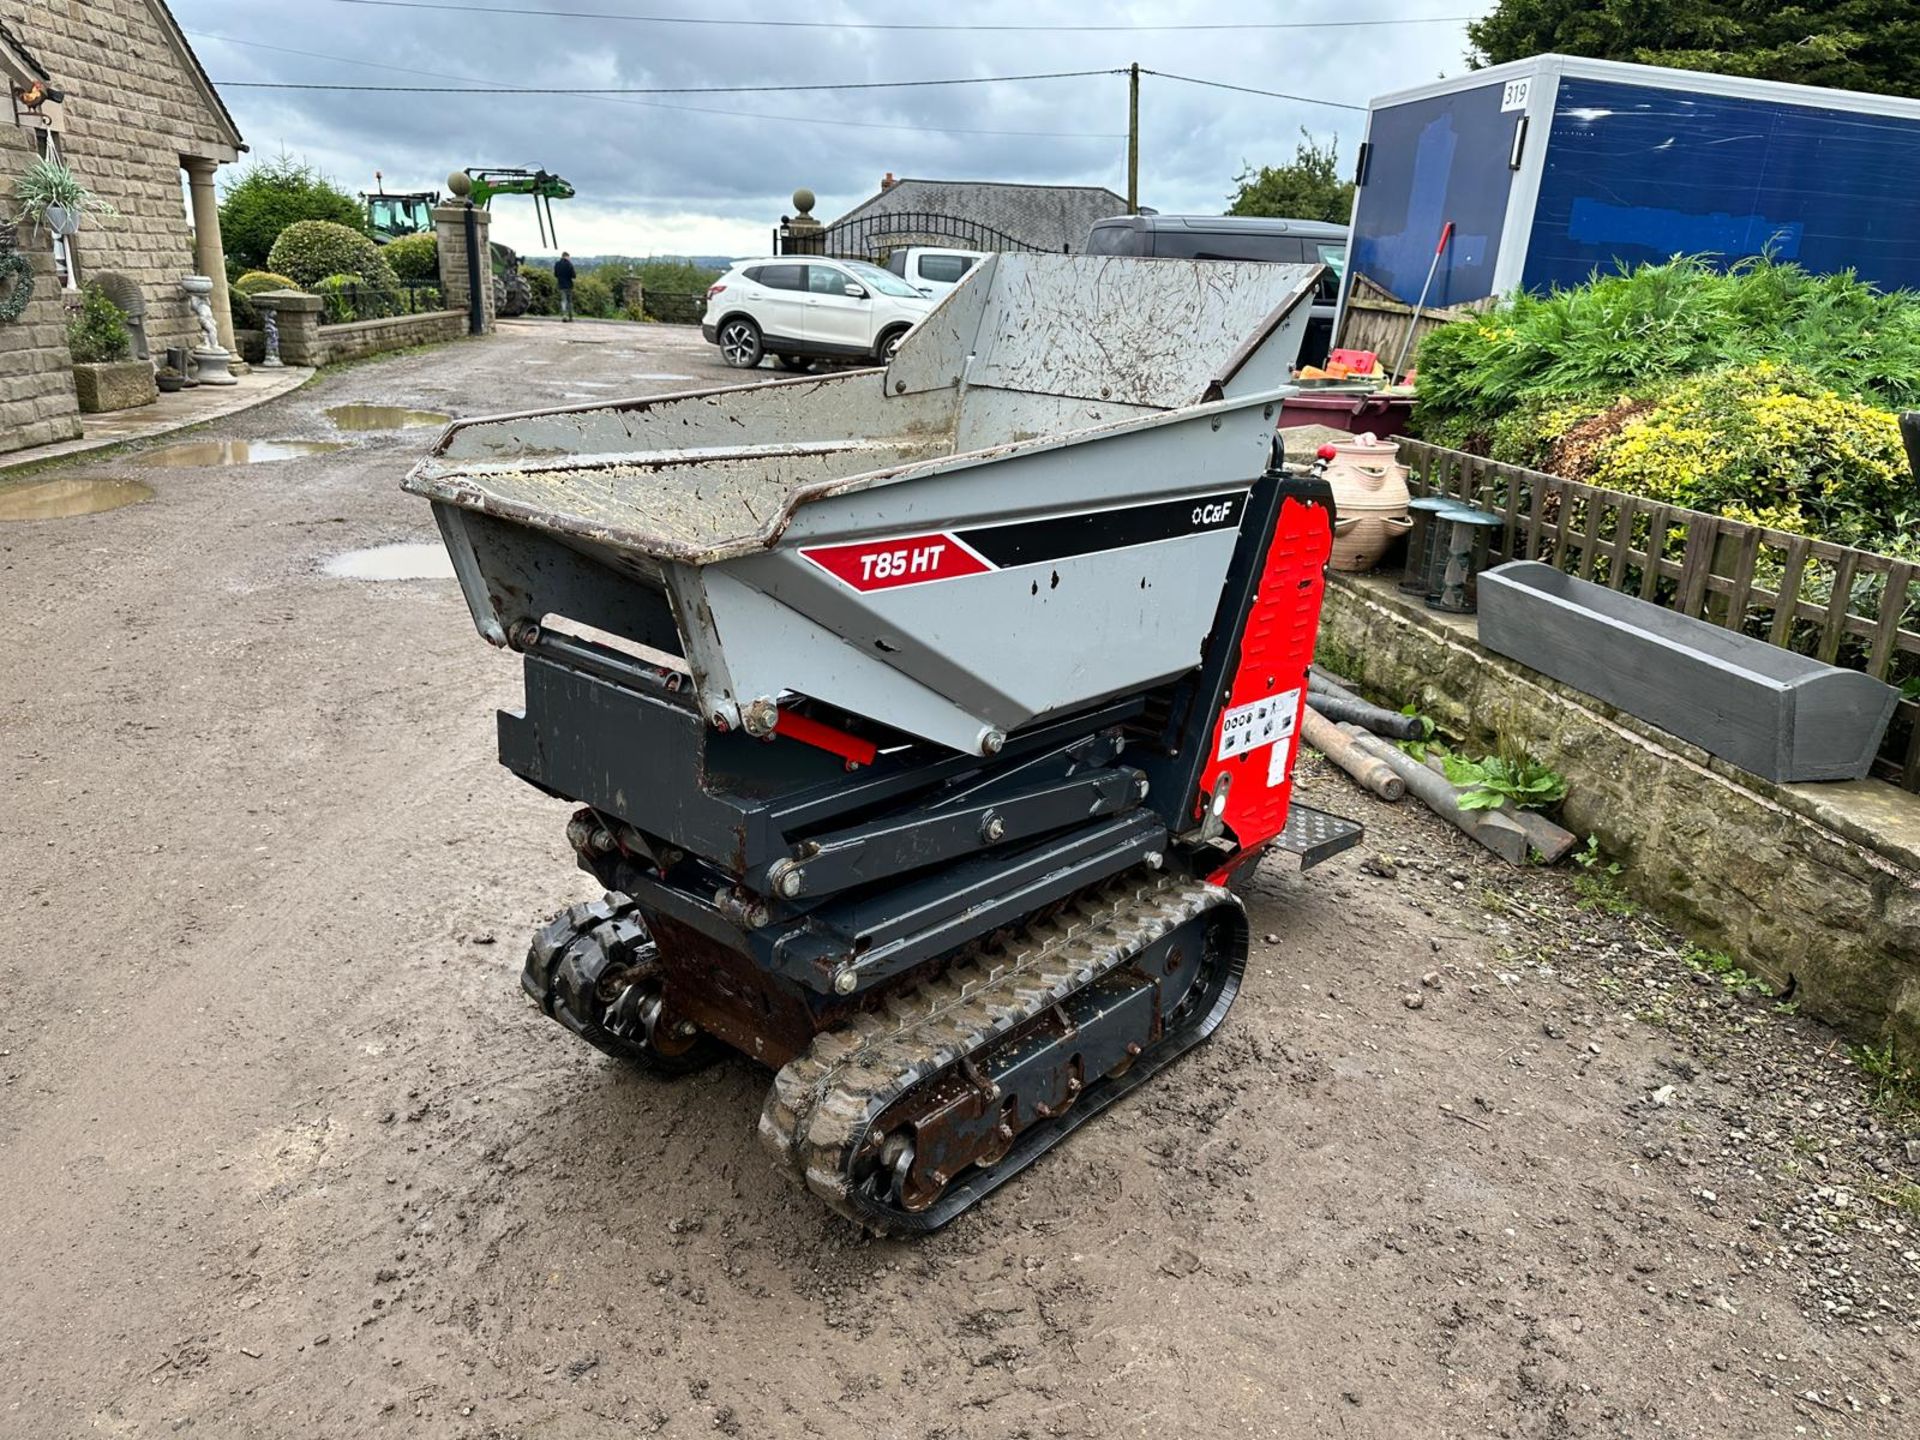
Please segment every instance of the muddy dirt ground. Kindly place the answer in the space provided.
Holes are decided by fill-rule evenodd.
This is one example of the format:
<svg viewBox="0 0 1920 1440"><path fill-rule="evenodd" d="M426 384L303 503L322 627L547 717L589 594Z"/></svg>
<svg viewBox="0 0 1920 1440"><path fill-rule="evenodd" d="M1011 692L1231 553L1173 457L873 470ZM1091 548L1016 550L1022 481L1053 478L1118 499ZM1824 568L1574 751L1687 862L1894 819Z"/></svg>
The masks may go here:
<svg viewBox="0 0 1920 1440"><path fill-rule="evenodd" d="M1646 919L1582 901L1569 874L1511 873L1417 810L1375 805L1309 760L1304 793L1371 826L1368 844L1301 878L1270 864L1254 896L1251 980L1220 1036L950 1229L919 1244L870 1241L771 1174L752 1133L767 1075L742 1061L657 1084L609 1062L530 1010L516 983L526 935L549 910L590 893L561 835L569 807L521 786L493 762L493 709L517 703L516 665L478 640L452 583L329 579L324 562L349 548L434 538L425 506L396 488L432 430L335 434L323 409L356 400L468 414L712 382L723 373L691 330L518 324L498 338L349 367L219 427L212 438L350 440L341 452L234 468L147 468L125 455L64 466L59 478L141 478L151 502L83 518L0 525L0 874L0 1234L0 1436L790 1437L1911 1436L1920 1432L1920 1130L1874 1098L1838 1037L1719 973Z"/></svg>

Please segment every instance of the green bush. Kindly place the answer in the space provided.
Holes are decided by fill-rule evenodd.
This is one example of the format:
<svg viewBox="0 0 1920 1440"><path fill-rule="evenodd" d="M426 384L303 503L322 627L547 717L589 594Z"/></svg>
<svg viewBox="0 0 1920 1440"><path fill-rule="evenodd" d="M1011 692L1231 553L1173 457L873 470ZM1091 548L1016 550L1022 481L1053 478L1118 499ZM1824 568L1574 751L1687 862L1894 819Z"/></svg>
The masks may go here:
<svg viewBox="0 0 1920 1440"><path fill-rule="evenodd" d="M324 277L309 288L323 300L322 323L333 324L377 318L400 313L396 288L372 286L356 274L342 273Z"/></svg>
<svg viewBox="0 0 1920 1440"><path fill-rule="evenodd" d="M573 289L574 309L576 314L596 318L608 318L613 316L617 308L614 293L607 281L598 270L578 275Z"/></svg>
<svg viewBox="0 0 1920 1440"><path fill-rule="evenodd" d="M228 187L219 208L222 239L228 258L252 269L265 263L280 235L290 226L303 221L325 221L364 233L364 209L359 201L305 163L286 155L252 164Z"/></svg>
<svg viewBox="0 0 1920 1440"><path fill-rule="evenodd" d="M229 290L229 311L232 324L236 329L260 329L259 314L251 299L243 292L230 285Z"/></svg>
<svg viewBox="0 0 1920 1440"><path fill-rule="evenodd" d="M550 270L534 266L523 266L520 272L529 287L530 297L527 313L534 315L553 315L558 313L558 284Z"/></svg>
<svg viewBox="0 0 1920 1440"><path fill-rule="evenodd" d="M357 231L326 221L303 221L287 227L274 242L268 258L268 268L297 282L302 288L312 288L328 276L351 275L377 291L392 292L398 288L397 278L373 241Z"/></svg>
<svg viewBox="0 0 1920 1440"><path fill-rule="evenodd" d="M270 290L300 290L300 286L288 276L261 270L249 270L238 277L230 288L250 297Z"/></svg>
<svg viewBox="0 0 1920 1440"><path fill-rule="evenodd" d="M622 293L621 284L626 278L638 278L643 288L644 315L633 313L630 307L622 306L619 312L629 319L662 318L646 298L656 294L664 296L702 296L721 272L702 267L682 259L653 257L641 261L621 260L596 267L594 273L606 281L617 304Z"/></svg>
<svg viewBox="0 0 1920 1440"><path fill-rule="evenodd" d="M409 282L437 282L440 276L436 235L431 230L396 238L382 247L381 254L401 281Z"/></svg>
<svg viewBox="0 0 1920 1440"><path fill-rule="evenodd" d="M126 314L95 284L84 288L79 313L68 321L67 338L73 362L77 364L125 360L131 353L131 337L126 325Z"/></svg>
<svg viewBox="0 0 1920 1440"><path fill-rule="evenodd" d="M1535 407L1517 412L1494 428L1493 458L1672 504L1884 552L1920 554L1920 504L1893 412L1837 392L1802 370L1763 361L1691 376L1608 405Z"/></svg>
<svg viewBox="0 0 1920 1440"><path fill-rule="evenodd" d="M1590 410L1691 374L1773 360L1837 390L1899 409L1920 405L1920 293L1880 291L1849 273L1816 277L1795 265L1764 259L1745 261L1721 273L1699 258L1682 257L1544 296L1518 295L1474 319L1441 327L1423 341L1418 358L1422 434L1484 437L1513 408L1571 401L1589 402Z"/></svg>

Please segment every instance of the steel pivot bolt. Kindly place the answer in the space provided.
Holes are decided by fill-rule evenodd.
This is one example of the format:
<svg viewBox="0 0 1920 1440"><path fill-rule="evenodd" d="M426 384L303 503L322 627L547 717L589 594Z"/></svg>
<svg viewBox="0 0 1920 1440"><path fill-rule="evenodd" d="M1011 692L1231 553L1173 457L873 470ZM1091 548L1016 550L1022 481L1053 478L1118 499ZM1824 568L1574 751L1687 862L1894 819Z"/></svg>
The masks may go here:
<svg viewBox="0 0 1920 1440"><path fill-rule="evenodd" d="M858 978L854 970L850 967L845 967L838 971L834 978L833 987L836 992L842 995L852 994L858 983Z"/></svg>
<svg viewBox="0 0 1920 1440"><path fill-rule="evenodd" d="M604 828L597 828L592 833L589 841L591 849L600 854L607 854L615 849L615 838L610 831Z"/></svg>
<svg viewBox="0 0 1920 1440"><path fill-rule="evenodd" d="M977 742L980 753L989 756L1000 754L1005 742L1005 733L997 729L989 728L981 732Z"/></svg>
<svg viewBox="0 0 1920 1440"><path fill-rule="evenodd" d="M524 650L530 649L538 643L541 637L541 629L537 622L529 619L524 619L515 623L508 631L508 638L510 645L517 649Z"/></svg>
<svg viewBox="0 0 1920 1440"><path fill-rule="evenodd" d="M777 702L769 697L761 697L749 703L742 712L743 727L748 734L760 737L771 735L777 726L779 712Z"/></svg>
<svg viewBox="0 0 1920 1440"><path fill-rule="evenodd" d="M774 865L768 874L777 892L785 898L796 898L803 892L805 881L804 872L790 860L783 860Z"/></svg>
<svg viewBox="0 0 1920 1440"><path fill-rule="evenodd" d="M1006 835L1006 825L1004 819L998 815L991 812L983 818L981 830L983 838L990 843L1000 841Z"/></svg>

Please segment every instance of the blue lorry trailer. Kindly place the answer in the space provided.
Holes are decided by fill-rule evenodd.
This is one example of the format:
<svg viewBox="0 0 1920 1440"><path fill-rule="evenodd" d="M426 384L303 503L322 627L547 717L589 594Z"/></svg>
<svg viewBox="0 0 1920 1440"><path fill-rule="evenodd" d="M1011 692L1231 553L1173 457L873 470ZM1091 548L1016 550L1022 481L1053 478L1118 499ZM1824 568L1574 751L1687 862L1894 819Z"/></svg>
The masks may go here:
<svg viewBox="0 0 1920 1440"><path fill-rule="evenodd" d="M1445 222L1456 226L1426 301L1431 308L1460 305L1525 289L1536 292L1582 283L1592 274L1688 254L1708 254L1723 264L1767 252L1821 274L1849 269L1885 289L1920 286L1920 100L1555 55L1543 55L1380 97L1369 105L1349 249L1348 290L1359 275L1406 304L1417 302Z"/></svg>

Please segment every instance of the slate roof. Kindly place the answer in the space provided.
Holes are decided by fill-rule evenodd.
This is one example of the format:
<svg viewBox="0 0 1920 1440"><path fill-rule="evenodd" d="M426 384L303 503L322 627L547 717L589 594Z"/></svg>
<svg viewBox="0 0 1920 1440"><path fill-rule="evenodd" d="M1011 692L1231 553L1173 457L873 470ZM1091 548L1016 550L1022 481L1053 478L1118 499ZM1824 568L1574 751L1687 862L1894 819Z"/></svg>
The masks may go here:
<svg viewBox="0 0 1920 1440"><path fill-rule="evenodd" d="M986 225L1042 250L1080 252L1092 222L1127 212L1124 198L1103 187L1042 185L988 181L956 181L908 178L900 179L832 222L828 230L857 219L866 220L890 213L946 214Z"/></svg>

